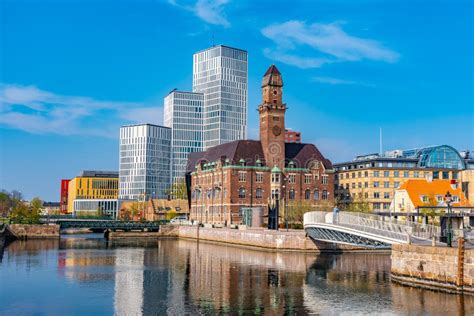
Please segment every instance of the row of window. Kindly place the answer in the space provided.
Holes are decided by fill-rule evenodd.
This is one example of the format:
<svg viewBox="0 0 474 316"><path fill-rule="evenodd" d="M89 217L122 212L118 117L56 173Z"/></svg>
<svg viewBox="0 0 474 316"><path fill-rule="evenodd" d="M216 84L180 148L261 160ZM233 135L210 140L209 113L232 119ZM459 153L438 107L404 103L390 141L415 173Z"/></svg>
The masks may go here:
<svg viewBox="0 0 474 316"><path fill-rule="evenodd" d="M410 171L391 171L387 170L383 171L375 170L371 172L373 177L388 177L392 176L392 172L393 172L393 177L397 178L400 177L408 178L412 177L414 178L427 177L432 175L433 179L450 179L450 171L433 171L432 173L428 171L422 171L424 172L416 171L410 172ZM356 178L365 177L369 177L369 171L359 171L357 172L336 174L336 178L343 179ZM459 174L455 171L452 171L452 179L457 179Z"/></svg>

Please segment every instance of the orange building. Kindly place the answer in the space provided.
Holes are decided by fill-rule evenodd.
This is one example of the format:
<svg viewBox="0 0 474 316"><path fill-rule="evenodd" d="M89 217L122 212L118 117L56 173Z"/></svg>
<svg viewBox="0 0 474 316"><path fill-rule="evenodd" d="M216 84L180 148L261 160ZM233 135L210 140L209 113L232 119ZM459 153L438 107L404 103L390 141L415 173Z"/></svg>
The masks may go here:
<svg viewBox="0 0 474 316"><path fill-rule="evenodd" d="M394 198L392 204L394 212L414 212L418 209L424 207L433 207L435 206L446 207L445 195L449 192L452 197L452 206L457 207L463 207L470 208L472 206L465 196L461 188L455 180L433 180L431 181L423 179L409 179L402 184L395 192Z"/></svg>

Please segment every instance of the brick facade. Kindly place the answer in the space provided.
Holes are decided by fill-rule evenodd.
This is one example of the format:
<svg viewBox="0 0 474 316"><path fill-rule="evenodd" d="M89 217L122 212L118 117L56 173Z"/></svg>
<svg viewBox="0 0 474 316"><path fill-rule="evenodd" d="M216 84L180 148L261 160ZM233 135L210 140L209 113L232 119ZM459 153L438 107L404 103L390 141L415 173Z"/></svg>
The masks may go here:
<svg viewBox="0 0 474 316"><path fill-rule="evenodd" d="M271 66L265 74L262 84L262 103L259 107L260 123L260 141L243 140L212 147L205 152L189 154L188 173L191 177L190 198L191 209L190 218L204 223L223 224L241 224L241 209L248 207L261 207L266 214L269 205L275 205L277 200L280 205L304 202L314 208L330 205L334 200L334 175L331 162L322 156L318 149L313 144L294 144L286 143L284 138L286 105L282 102L282 92L283 82L276 66Z"/></svg>

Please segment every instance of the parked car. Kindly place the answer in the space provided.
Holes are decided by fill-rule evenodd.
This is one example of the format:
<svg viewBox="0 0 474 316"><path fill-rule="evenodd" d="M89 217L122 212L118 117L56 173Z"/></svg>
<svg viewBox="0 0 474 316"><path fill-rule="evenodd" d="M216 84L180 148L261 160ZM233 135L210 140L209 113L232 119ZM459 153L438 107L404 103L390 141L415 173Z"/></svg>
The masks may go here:
<svg viewBox="0 0 474 316"><path fill-rule="evenodd" d="M181 216L174 217L174 218L170 220L170 224L178 224L176 225L188 224L188 221L187 216L183 215L179 215Z"/></svg>

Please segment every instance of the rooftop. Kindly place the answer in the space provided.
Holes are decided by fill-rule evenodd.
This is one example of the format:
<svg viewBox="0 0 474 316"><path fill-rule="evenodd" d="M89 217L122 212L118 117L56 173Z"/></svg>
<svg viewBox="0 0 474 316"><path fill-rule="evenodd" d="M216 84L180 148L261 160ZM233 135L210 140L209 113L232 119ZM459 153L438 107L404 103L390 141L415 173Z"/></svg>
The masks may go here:
<svg viewBox="0 0 474 316"><path fill-rule="evenodd" d="M103 171L87 170L83 170L79 175L78 177L88 177L107 178L118 178L119 176L119 172L115 171Z"/></svg>

